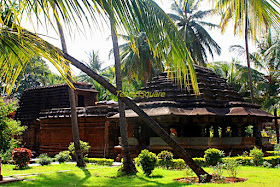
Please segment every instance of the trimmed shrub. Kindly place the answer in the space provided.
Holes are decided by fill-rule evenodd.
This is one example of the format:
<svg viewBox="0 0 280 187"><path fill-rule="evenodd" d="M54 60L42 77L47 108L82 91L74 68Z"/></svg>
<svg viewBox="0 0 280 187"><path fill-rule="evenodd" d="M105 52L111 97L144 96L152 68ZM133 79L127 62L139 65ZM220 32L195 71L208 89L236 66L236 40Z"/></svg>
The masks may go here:
<svg viewBox="0 0 280 187"><path fill-rule="evenodd" d="M142 150L140 154L138 155L139 161L144 172L148 177L152 172L156 166L157 162L158 162L158 158L157 158L156 154L153 153L148 151L149 150Z"/></svg>
<svg viewBox="0 0 280 187"><path fill-rule="evenodd" d="M269 156L279 156L280 155L278 151L267 151L265 152L269 154Z"/></svg>
<svg viewBox="0 0 280 187"><path fill-rule="evenodd" d="M279 164L280 164L280 156L270 156L268 157L264 157L263 159L264 161L269 163L274 167Z"/></svg>
<svg viewBox="0 0 280 187"><path fill-rule="evenodd" d="M81 150L83 154L83 156L87 156L88 153L90 149L89 143L88 142L84 142L80 140ZM68 148L68 149L73 156L75 155L75 149L74 142L71 142Z"/></svg>
<svg viewBox="0 0 280 187"><path fill-rule="evenodd" d="M61 152L55 155L55 161L56 159L59 163L63 163L72 159L71 155L70 157L70 152L68 151L61 151Z"/></svg>
<svg viewBox="0 0 280 187"><path fill-rule="evenodd" d="M251 150L250 151L250 155L252 158L253 164L258 165L262 165L263 161L263 158L264 154L261 149L259 149L256 147L255 147Z"/></svg>
<svg viewBox="0 0 280 187"><path fill-rule="evenodd" d="M206 161L208 164L214 166L218 164L216 163L222 162L222 158L224 155L223 151L221 151L217 149L213 148L210 148L206 150L205 153L204 157Z"/></svg>
<svg viewBox="0 0 280 187"><path fill-rule="evenodd" d="M15 164L20 168L22 168L26 167L29 163L31 159L32 154L31 150L24 148L14 148L12 152L12 159Z"/></svg>
<svg viewBox="0 0 280 187"><path fill-rule="evenodd" d="M229 160L232 160L238 162L242 165L251 166L252 164L252 157L246 156L239 156L235 157L226 157L222 159L223 163L226 163L228 159Z"/></svg>
<svg viewBox="0 0 280 187"><path fill-rule="evenodd" d="M167 151L161 151L157 156L159 160L159 166L164 167L167 169L170 167L172 167L173 161L172 163L173 158L173 154L171 152Z"/></svg>
<svg viewBox="0 0 280 187"><path fill-rule="evenodd" d="M184 160L182 159L173 159L172 162L172 167L170 168L174 169L178 169L181 170L187 167L187 166Z"/></svg>
<svg viewBox="0 0 280 187"><path fill-rule="evenodd" d="M50 157L45 153L41 154L40 155L38 158L39 158L38 163L43 166L46 165L50 165L53 160L51 157Z"/></svg>
<svg viewBox="0 0 280 187"><path fill-rule="evenodd" d="M99 165L106 165L110 166L113 165L114 160L113 159L99 158L88 158L88 162L87 160L88 163L93 163Z"/></svg>

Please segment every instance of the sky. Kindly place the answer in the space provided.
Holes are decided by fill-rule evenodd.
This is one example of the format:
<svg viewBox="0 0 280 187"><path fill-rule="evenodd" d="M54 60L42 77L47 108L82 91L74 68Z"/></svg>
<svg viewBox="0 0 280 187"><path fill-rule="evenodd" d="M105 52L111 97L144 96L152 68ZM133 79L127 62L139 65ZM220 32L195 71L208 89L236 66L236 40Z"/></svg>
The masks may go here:
<svg viewBox="0 0 280 187"><path fill-rule="evenodd" d="M92 28L91 30L87 27L81 32L85 33L83 35L74 28L70 31L65 31L66 42L68 50L68 54L74 57L83 62L88 62L88 53L93 50L98 51L100 60L103 62L102 67L103 68L108 66L114 64L113 58L109 59L109 52L112 48L112 42L110 38L110 29L107 24L103 24L103 29L96 29ZM207 29L210 34L215 41L219 44L222 49L222 54L219 56L215 55L213 60L210 56L208 59L209 63L216 61L231 61L235 54L229 52L229 47L232 45L240 45L244 46L244 39L239 36L234 36L232 24L229 24L226 32L222 35L219 29L213 29L211 30ZM35 29L38 34L46 35L41 37L43 38L57 47L61 48L61 46L58 33L50 27L47 29L41 26L35 26ZM170 6L173 1L171 0L155 0L159 5L166 13L171 13ZM204 0L200 6L200 10L207 10L213 8L211 4L208 3L208 0ZM208 18L204 20L212 23L219 24L219 17L214 16ZM28 23L23 27L34 31L33 26ZM256 51L254 45L250 42L250 52ZM73 71L76 76L81 72L73 66ZM53 72L58 73L55 68L55 67L48 63L50 67ZM118 41L121 43L124 41Z"/></svg>

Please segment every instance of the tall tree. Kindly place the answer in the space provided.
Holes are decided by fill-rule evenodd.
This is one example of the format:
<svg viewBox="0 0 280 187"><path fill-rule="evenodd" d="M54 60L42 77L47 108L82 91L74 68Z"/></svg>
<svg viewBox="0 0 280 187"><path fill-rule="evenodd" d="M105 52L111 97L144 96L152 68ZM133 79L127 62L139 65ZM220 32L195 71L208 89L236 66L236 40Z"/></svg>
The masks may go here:
<svg viewBox="0 0 280 187"><path fill-rule="evenodd" d="M120 129L121 139L121 145L124 152L123 163L123 171L127 174L136 173L137 171L135 166L130 155L129 145L128 142L128 138L127 123L125 115L125 104L119 99L118 98L119 116ZM114 21L111 17L110 19L111 33L112 38L114 55L115 61L115 66L116 84L117 90L121 92L122 90L122 86L121 67L120 56L119 51L117 34L116 30L116 26Z"/></svg>
<svg viewBox="0 0 280 187"><path fill-rule="evenodd" d="M72 131L74 143L75 151L75 157L77 164L78 167L85 167L86 165L84 161L83 154L81 149L79 133L78 118L76 107L76 102L74 88L69 86L68 89L69 100L70 104L71 112L71 117ZM58 15L56 11L56 6L57 5L53 4L53 8L59 32L62 48L63 53L67 53L67 47L62 26L59 20ZM70 75L66 78L68 78L69 82L73 81L72 80L69 76L71 76L71 72L69 71L66 73ZM70 66L69 64L66 65Z"/></svg>
<svg viewBox="0 0 280 187"><path fill-rule="evenodd" d="M255 41L258 34L272 26L278 31L280 27L280 15L278 11L274 7L280 8L279 2L275 0L219 0L217 3L217 8L225 11L222 17L221 23L222 33L228 24L230 19L233 19L234 27L234 33L240 35L244 34L246 55L246 59L248 68L248 72L249 82L250 88L251 102L254 103L252 80L248 42L250 38Z"/></svg>
<svg viewBox="0 0 280 187"><path fill-rule="evenodd" d="M173 13L168 14L174 22L178 29L191 55L194 60L194 62L202 66L206 66L208 60L207 55L207 51L214 59L214 53L221 54L221 47L217 44L204 27L213 28L217 28L220 26L209 22L205 22L204 19L208 16L214 13L217 10L207 10L203 11L199 10L199 6L200 0L194 0L190 1L180 0L178 1L174 0L174 2L171 6Z"/></svg>

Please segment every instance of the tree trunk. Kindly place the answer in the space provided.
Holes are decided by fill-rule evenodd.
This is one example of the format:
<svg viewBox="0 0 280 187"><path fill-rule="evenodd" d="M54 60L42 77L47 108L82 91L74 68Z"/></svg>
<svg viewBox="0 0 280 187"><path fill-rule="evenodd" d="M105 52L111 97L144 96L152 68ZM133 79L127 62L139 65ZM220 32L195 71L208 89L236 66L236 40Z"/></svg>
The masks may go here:
<svg viewBox="0 0 280 187"><path fill-rule="evenodd" d="M248 12L246 12L245 19L245 44L246 52L246 56L248 71L249 84L250 90L251 102L254 103L253 89L252 82L252 77L251 73L250 60L249 52L248 39L248 26L249 22L248 17Z"/></svg>
<svg viewBox="0 0 280 187"><path fill-rule="evenodd" d="M210 175L198 165L186 151L186 150L181 147L159 124L152 118L150 117L141 109L130 99L126 97L119 97L119 99L123 102L136 113L137 113L144 123L148 126L158 135L173 149L174 153L181 157L186 163L196 174L199 178L200 182L208 182L211 180L212 176ZM105 88L109 90L112 94L117 95L117 89L105 79L90 69L82 63L73 57L67 54L64 54L64 58L68 60L76 67L88 75L96 81Z"/></svg>
<svg viewBox="0 0 280 187"><path fill-rule="evenodd" d="M78 120L76 109L76 103L74 89L69 87L68 88L69 99L71 111L71 119L73 138L75 150L75 157L77 164L78 167L85 167L86 165L84 161L83 156L81 149L79 133ZM63 30L61 25L57 17L56 16L56 20L60 36L60 37L62 48L63 53L67 53L67 48ZM56 11L56 8L54 4L53 7L54 11ZM69 78L68 76L69 81L73 81ZM69 72L68 72L69 74L71 73Z"/></svg>
<svg viewBox="0 0 280 187"><path fill-rule="evenodd" d="M276 133L277 143L279 146L279 128L277 114L277 108L274 108L274 115L275 117L274 121Z"/></svg>
<svg viewBox="0 0 280 187"><path fill-rule="evenodd" d="M128 142L128 137L127 124L125 116L125 104L119 99L118 98L119 111L120 119L119 117L120 127L121 141L123 152L124 150L123 165L123 170L126 174L130 174L138 172L137 171L135 166L130 155L130 152ZM116 84L117 89L118 91L122 91L122 87L121 68L120 57L119 53L118 40L115 29L114 19L110 18L111 32L113 47L115 63Z"/></svg>

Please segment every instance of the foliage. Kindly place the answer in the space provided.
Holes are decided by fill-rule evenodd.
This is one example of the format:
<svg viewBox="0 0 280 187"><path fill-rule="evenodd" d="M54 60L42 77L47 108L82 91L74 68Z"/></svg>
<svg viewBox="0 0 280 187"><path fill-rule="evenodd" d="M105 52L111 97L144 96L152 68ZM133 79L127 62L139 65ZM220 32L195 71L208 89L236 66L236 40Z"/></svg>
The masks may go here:
<svg viewBox="0 0 280 187"><path fill-rule="evenodd" d="M97 51L92 50L88 55L88 62L86 63L85 64L92 70L100 74L101 75L110 82L111 82L111 84L115 77L113 68L111 67L110 66L102 69L101 67L103 63L100 59L99 56L99 52ZM114 99L114 96L107 90L86 74L84 73L80 73L80 74L77 78L78 81L80 81L92 84L94 88L98 91L99 91L98 96L98 101L106 100L110 100Z"/></svg>
<svg viewBox="0 0 280 187"><path fill-rule="evenodd" d="M167 169L172 166L173 156L172 152L166 151L161 151L157 156L159 160L159 165L166 168Z"/></svg>
<svg viewBox="0 0 280 187"><path fill-rule="evenodd" d="M37 158L39 159L38 162L39 164L43 166L44 165L50 165L53 160L52 158L47 155L49 154L44 153L43 154L39 154L41 155Z"/></svg>
<svg viewBox="0 0 280 187"><path fill-rule="evenodd" d="M181 170L187 167L187 166L184 160L182 159L173 159L172 162L172 169L176 169Z"/></svg>
<svg viewBox="0 0 280 187"><path fill-rule="evenodd" d="M237 178L236 177L241 165L239 161L231 159L227 159L225 160L224 161L225 169L227 170L231 177Z"/></svg>
<svg viewBox="0 0 280 187"><path fill-rule="evenodd" d="M93 163L99 165L105 165L112 166L114 161L113 159L99 158L88 158L88 162L87 160L88 163Z"/></svg>
<svg viewBox="0 0 280 187"><path fill-rule="evenodd" d="M0 148L0 157L4 157L7 158L10 154L11 153L13 148L17 147L20 143L20 141L15 137L21 135L23 131L28 127L24 126L20 126L20 122L12 119L8 116L14 113L17 107L16 104L16 100L4 100L3 97L0 97Z"/></svg>
<svg viewBox="0 0 280 187"><path fill-rule="evenodd" d="M243 165L250 166L252 165L252 157L246 156L238 156L236 157L227 157L223 158L223 163L227 162L227 160L232 160L238 162Z"/></svg>
<svg viewBox="0 0 280 187"><path fill-rule="evenodd" d="M141 83L145 85L148 79L149 81L151 77L156 76L163 71L163 65L161 59L153 55L148 42L146 33L144 32L136 33L136 34L128 36L126 35L120 35L122 39L126 41L126 43L119 45L120 55L122 67L122 77L127 79L129 83L130 82L136 81L136 82L140 81ZM131 43L130 38L134 38L135 44L138 50L138 53L135 53L135 49L133 49L133 47Z"/></svg>
<svg viewBox="0 0 280 187"><path fill-rule="evenodd" d="M220 27L218 25L205 21L205 18L210 15L215 13L215 10L199 10L199 6L200 0L186 1L181 0L179 1L174 0L174 2L171 7L174 14L169 14L170 17L174 22L186 45L186 46L195 62L199 65L205 66L208 60L207 56L207 52L213 57L214 53L221 54L221 48L214 40L210 35L205 28L206 27L209 29Z"/></svg>
<svg viewBox="0 0 280 187"><path fill-rule="evenodd" d="M270 162L264 161L262 164L263 167L271 168L272 166L272 164L268 163Z"/></svg>
<svg viewBox="0 0 280 187"><path fill-rule="evenodd" d="M223 151L221 151L217 149L213 148L210 148L206 150L204 156L205 159L207 163L213 166L217 165L217 163L222 162L222 158L224 155Z"/></svg>
<svg viewBox="0 0 280 187"><path fill-rule="evenodd" d="M217 164L217 165L213 167L212 179L213 178L215 180L222 180L225 178L222 176L223 172L224 164L220 163Z"/></svg>
<svg viewBox="0 0 280 187"><path fill-rule="evenodd" d="M193 158L193 159L196 163L202 167L206 167L208 165L205 159L206 158Z"/></svg>
<svg viewBox="0 0 280 187"><path fill-rule="evenodd" d="M26 167L29 163L31 159L32 154L31 150L24 148L14 148L12 152L12 159L15 164L20 168L22 168Z"/></svg>
<svg viewBox="0 0 280 187"><path fill-rule="evenodd" d="M88 156L87 155L89 151L91 146L90 147L88 142L84 142L81 140L80 139L81 150L84 156ZM68 149L72 155L75 155L75 149L74 142L71 142L68 148Z"/></svg>
<svg viewBox="0 0 280 187"><path fill-rule="evenodd" d="M68 151L63 151L59 152L59 153L55 155L55 161L56 159L59 163L63 163L68 161L72 159L71 155L70 157L70 152Z"/></svg>
<svg viewBox="0 0 280 187"><path fill-rule="evenodd" d="M262 159L266 162L270 163L273 167L279 165L280 163L280 156L267 156L269 157L265 157Z"/></svg>
<svg viewBox="0 0 280 187"><path fill-rule="evenodd" d="M251 125L247 126L245 128L246 137L253 137L253 126Z"/></svg>
<svg viewBox="0 0 280 187"><path fill-rule="evenodd" d="M142 150L140 154L138 155L139 161L143 170L145 174L145 175L149 176L155 168L158 161L158 158L157 158L156 154L153 153L148 151L149 150Z"/></svg>
<svg viewBox="0 0 280 187"><path fill-rule="evenodd" d="M280 156L279 151L267 151L265 152L269 154L269 156L279 156L279 154Z"/></svg>
<svg viewBox="0 0 280 187"><path fill-rule="evenodd" d="M52 73L51 71L44 60L40 57L36 56L37 57L33 57L29 60L27 62L24 68L20 73L20 74L15 83L16 86L13 89L12 95L16 97L20 98L25 89L31 88L33 87L44 86L62 83L66 83L63 77Z"/></svg>
<svg viewBox="0 0 280 187"><path fill-rule="evenodd" d="M250 151L250 155L252 158L253 163L256 165L262 165L263 161L263 158L264 154L261 149L259 149L256 147L255 147L251 150Z"/></svg>

